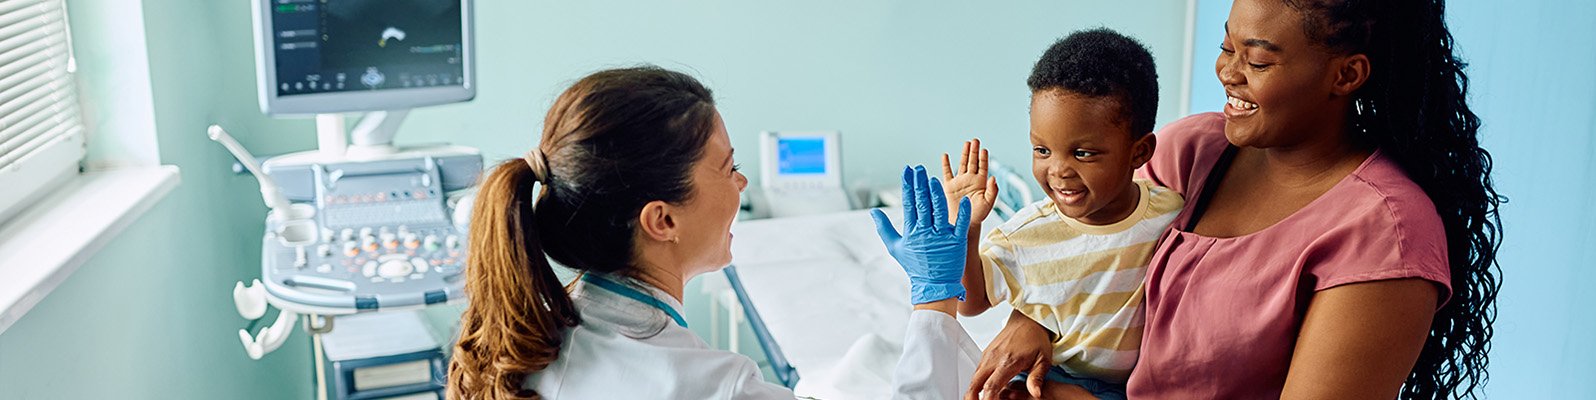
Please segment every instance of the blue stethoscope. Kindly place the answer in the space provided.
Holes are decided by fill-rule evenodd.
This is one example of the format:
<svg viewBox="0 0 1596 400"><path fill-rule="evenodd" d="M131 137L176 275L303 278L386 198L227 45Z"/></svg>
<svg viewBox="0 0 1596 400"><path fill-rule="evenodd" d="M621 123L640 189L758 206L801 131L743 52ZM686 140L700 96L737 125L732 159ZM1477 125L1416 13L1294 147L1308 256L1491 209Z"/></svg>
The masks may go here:
<svg viewBox="0 0 1596 400"><path fill-rule="evenodd" d="M583 275L581 279L585 282L614 293L648 305L658 309L662 311L672 318L679 326L686 328L687 325L684 318L674 309L669 305L653 297L643 293L637 290L604 278L594 274L589 273Z"/></svg>

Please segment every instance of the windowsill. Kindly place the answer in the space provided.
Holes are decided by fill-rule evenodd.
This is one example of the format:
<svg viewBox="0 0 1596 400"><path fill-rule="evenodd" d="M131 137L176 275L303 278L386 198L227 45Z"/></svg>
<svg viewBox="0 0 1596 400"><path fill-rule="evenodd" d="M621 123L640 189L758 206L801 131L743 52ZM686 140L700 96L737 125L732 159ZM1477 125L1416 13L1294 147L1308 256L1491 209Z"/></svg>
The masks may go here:
<svg viewBox="0 0 1596 400"><path fill-rule="evenodd" d="M53 193L38 201L38 206L24 211L0 227L0 283L0 334L60 284L113 238L172 190L179 182L179 172L176 166L154 166L90 172L72 178Z"/></svg>

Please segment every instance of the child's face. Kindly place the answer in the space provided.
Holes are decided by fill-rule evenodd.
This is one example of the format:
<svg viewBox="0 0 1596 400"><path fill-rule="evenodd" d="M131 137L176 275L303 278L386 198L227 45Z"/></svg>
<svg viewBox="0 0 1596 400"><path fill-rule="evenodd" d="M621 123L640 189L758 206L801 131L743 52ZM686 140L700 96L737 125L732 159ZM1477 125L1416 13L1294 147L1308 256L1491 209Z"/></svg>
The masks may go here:
<svg viewBox="0 0 1596 400"><path fill-rule="evenodd" d="M1037 181L1063 214L1084 223L1095 225L1112 224L1128 217L1138 203L1138 189L1132 181L1134 170L1146 162L1153 152L1155 136L1148 134L1134 140L1115 100L1108 98L1090 98L1058 90L1047 90L1033 94L1031 105L1031 141L1033 148L1033 173Z"/></svg>

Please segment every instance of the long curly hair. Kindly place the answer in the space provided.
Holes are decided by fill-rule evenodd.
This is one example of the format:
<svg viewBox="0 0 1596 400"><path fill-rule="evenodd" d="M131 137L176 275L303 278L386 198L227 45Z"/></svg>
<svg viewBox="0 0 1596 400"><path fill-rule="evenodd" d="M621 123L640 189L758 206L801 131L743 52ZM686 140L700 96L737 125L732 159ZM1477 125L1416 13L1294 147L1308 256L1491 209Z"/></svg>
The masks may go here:
<svg viewBox="0 0 1596 400"><path fill-rule="evenodd" d="M1478 144L1480 120L1467 103L1468 80L1465 63L1455 55L1453 38L1445 22L1445 0L1283 0L1303 16L1303 27L1309 38L1331 50L1348 54L1365 54L1370 58L1372 72L1368 82L1355 93L1348 117L1351 137L1360 144L1382 149L1429 195L1445 226L1452 296L1434 316L1429 336L1399 395L1405 399L1477 398L1475 391L1488 380L1487 366L1502 272L1496 260L1502 237L1498 208L1506 199L1497 193L1491 180L1492 156Z"/></svg>
<svg viewBox="0 0 1596 400"><path fill-rule="evenodd" d="M600 71L581 79L561 94L547 114L540 144L531 156L503 161L481 183L473 210L469 235L466 289L470 301L463 314L448 373L447 398L456 400L475 399L487 400L540 398L536 392L524 388L529 377L557 360L565 332L582 321L572 299L549 263L550 258L573 270L607 274L634 275L637 269L633 239L639 212L649 201L684 202L691 193L690 168L703 154L717 118L710 90L688 75L651 66ZM533 193L535 183L542 183L542 192Z"/></svg>

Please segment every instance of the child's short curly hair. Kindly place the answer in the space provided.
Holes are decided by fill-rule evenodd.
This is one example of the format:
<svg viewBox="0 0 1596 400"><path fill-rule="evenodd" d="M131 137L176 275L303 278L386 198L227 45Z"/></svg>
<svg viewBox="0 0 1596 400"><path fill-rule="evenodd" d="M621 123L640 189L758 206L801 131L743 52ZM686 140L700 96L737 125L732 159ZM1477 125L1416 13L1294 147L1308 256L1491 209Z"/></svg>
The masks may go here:
<svg viewBox="0 0 1596 400"><path fill-rule="evenodd" d="M1093 98L1108 97L1117 102L1123 120L1131 129L1133 138L1138 138L1152 131L1157 110L1158 96L1157 73L1153 57L1144 45L1135 39L1106 28L1076 31L1053 44L1036 63L1027 83L1033 94L1048 90L1059 89L1069 93Z"/></svg>

